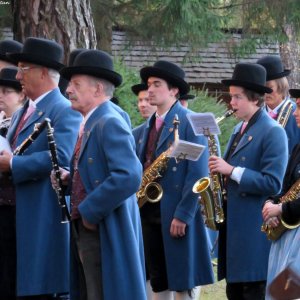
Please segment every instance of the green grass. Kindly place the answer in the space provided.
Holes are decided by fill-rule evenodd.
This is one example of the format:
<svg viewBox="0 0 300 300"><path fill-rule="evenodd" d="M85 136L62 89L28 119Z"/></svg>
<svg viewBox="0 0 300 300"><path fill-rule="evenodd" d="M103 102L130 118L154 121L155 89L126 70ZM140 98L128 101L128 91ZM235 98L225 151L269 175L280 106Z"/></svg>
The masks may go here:
<svg viewBox="0 0 300 300"><path fill-rule="evenodd" d="M226 284L225 280L221 280L223 281L217 281L213 284L202 286L201 291L200 299L203 300L224 300L228 299L226 297L225 288ZM214 265L214 269L215 279L216 277L216 272L217 267L215 266Z"/></svg>

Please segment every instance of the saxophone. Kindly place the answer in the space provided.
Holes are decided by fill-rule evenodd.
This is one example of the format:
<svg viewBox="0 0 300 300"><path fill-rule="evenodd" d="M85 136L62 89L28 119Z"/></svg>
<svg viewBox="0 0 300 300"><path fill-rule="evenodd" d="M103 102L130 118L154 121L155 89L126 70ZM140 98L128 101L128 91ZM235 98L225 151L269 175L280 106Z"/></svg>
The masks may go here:
<svg viewBox="0 0 300 300"><path fill-rule="evenodd" d="M205 217L205 225L209 228L213 230L219 230L219 224L224 223L223 199L226 193L225 189L223 187L223 179L220 173L211 173L209 177L205 177L200 179L194 184L193 188L193 192L200 194L201 198L200 203L203 209L203 213ZM208 129L205 134L208 140L209 156L218 156L218 147L216 139L214 135L210 134ZM219 123L226 118L232 115L236 110L228 110L223 116L216 119L216 122Z"/></svg>
<svg viewBox="0 0 300 300"><path fill-rule="evenodd" d="M163 193L162 186L158 183L154 181L162 176L163 172L165 172L167 168L167 164L169 160L169 155L172 149L171 146L167 150L160 154L150 166L144 171L141 185L139 189L136 194L139 208L141 208L147 201L151 203L155 203L160 201L162 197ZM174 131L174 143L179 139L178 130L179 121L178 119L178 115L176 114L173 121Z"/></svg>
<svg viewBox="0 0 300 300"><path fill-rule="evenodd" d="M284 129L286 125L293 108L293 105L291 101L287 100L280 111L279 115L278 116L277 121Z"/></svg>
<svg viewBox="0 0 300 300"><path fill-rule="evenodd" d="M273 228L266 223L263 223L261 230L262 232L266 233L267 236L269 240L275 241L280 238L280 237L283 233L289 229L294 229L300 226L300 222L296 224L290 225L283 221L283 219L280 219L280 222L278 226ZM283 203L296 200L299 196L300 192L300 179L298 179L287 192L286 194L279 198L280 203Z"/></svg>

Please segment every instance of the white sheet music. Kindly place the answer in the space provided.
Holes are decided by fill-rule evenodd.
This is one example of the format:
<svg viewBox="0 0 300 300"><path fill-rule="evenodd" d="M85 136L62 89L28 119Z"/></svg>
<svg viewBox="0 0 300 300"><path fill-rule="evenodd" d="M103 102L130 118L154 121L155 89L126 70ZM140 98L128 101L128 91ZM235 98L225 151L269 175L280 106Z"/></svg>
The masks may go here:
<svg viewBox="0 0 300 300"><path fill-rule="evenodd" d="M173 157L177 160L188 159L188 160L197 161L200 157L206 147L206 146L182 140L177 140L172 146L172 150L169 156Z"/></svg>
<svg viewBox="0 0 300 300"><path fill-rule="evenodd" d="M207 134L209 130L209 134L220 134L221 132L219 127L216 121L214 114L210 112L206 112L208 113L188 113L187 116L188 119L196 136L201 135L207 135Z"/></svg>
<svg viewBox="0 0 300 300"><path fill-rule="evenodd" d="M5 150L11 153L12 151L9 143L8 140L0 135L0 152L4 150Z"/></svg>

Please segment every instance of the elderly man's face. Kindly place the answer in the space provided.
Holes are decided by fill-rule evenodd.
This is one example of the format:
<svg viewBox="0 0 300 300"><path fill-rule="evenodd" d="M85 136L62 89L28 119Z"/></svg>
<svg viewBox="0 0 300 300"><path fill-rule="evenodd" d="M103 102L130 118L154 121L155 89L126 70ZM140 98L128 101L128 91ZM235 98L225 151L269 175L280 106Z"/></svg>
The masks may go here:
<svg viewBox="0 0 300 300"><path fill-rule="evenodd" d="M43 67L41 66L25 62L19 62L18 67L18 71L16 75L16 79L20 81L24 94L33 100L40 96L39 89L41 84L42 72Z"/></svg>
<svg viewBox="0 0 300 300"><path fill-rule="evenodd" d="M78 111L84 115L86 115L95 105L94 97L97 90L97 87L93 83L90 77L86 75L73 75L69 83L68 87L66 91L71 102L72 106L74 110Z"/></svg>

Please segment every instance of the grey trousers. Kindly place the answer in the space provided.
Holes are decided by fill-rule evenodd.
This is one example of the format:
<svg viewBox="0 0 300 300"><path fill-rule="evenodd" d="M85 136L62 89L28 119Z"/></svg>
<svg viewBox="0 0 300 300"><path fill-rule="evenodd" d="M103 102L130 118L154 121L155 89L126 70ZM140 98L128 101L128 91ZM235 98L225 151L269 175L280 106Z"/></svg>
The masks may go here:
<svg viewBox="0 0 300 300"><path fill-rule="evenodd" d="M79 219L74 221L77 233L75 237L74 236L76 244L79 258L82 265L85 281L87 300L104 300L103 293L102 278L101 269L100 248L100 244L99 231L92 231L84 227L81 219Z"/></svg>

